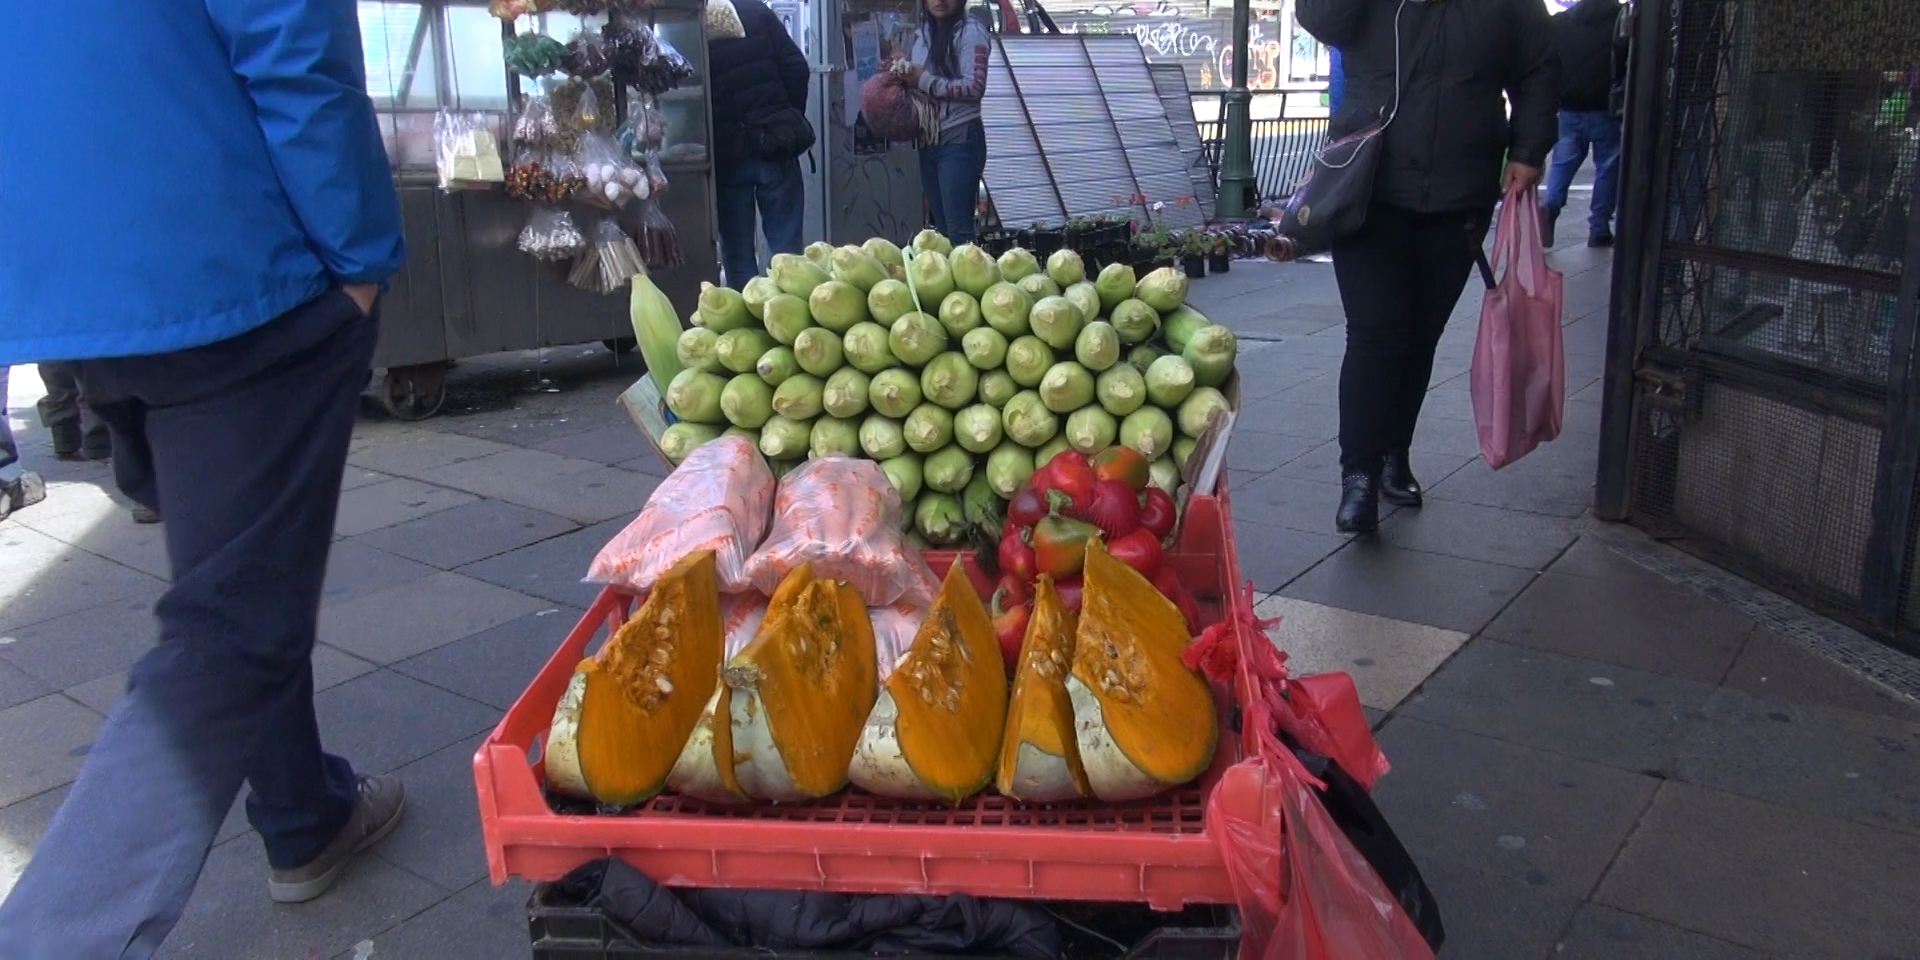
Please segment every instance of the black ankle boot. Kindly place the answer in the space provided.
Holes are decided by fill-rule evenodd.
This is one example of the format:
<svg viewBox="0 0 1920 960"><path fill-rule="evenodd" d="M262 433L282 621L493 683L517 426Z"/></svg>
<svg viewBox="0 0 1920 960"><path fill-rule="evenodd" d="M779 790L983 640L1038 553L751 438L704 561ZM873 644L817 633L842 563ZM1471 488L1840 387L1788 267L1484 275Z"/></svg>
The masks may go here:
<svg viewBox="0 0 1920 960"><path fill-rule="evenodd" d="M1343 533L1370 533L1378 528L1378 510L1379 480L1375 475L1362 471L1349 470L1344 472L1342 478L1342 498L1336 514L1336 529Z"/></svg>
<svg viewBox="0 0 1920 960"><path fill-rule="evenodd" d="M1380 497L1390 503L1402 506L1420 507L1423 503L1421 486L1411 471L1407 453L1402 451L1385 455L1380 482Z"/></svg>

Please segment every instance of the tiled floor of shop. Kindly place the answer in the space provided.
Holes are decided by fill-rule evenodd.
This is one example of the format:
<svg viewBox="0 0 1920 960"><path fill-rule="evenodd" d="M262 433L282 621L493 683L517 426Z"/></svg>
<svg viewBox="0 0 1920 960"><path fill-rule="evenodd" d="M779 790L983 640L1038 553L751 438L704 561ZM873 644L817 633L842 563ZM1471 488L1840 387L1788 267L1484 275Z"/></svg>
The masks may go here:
<svg viewBox="0 0 1920 960"><path fill-rule="evenodd" d="M1375 539L1335 536L1335 386L1343 333L1329 265L1246 265L1194 285L1193 301L1241 333L1245 412L1230 475L1243 563L1297 668L1351 670L1395 767L1376 796L1433 884L1450 932L1447 958L1913 957L1920 946L1920 706L1814 655L1802 641L1636 562L1655 546L1587 515L1595 461L1609 258L1572 244L1553 257L1566 274L1569 405L1564 437L1498 474L1478 461L1466 383L1479 297L1470 290L1444 340L1414 458L1431 498L1425 510L1394 512ZM594 347L463 362L448 414L418 426L364 419L354 445L315 659L326 743L368 771L399 771L412 801L400 831L320 902L293 908L267 902L262 853L236 809L166 954L184 957L526 957L523 886L487 883L470 770L471 752L593 595L578 579L590 556L641 504L663 471L612 401L638 370ZM149 610L167 575L158 530L133 526L101 466L53 463L30 407L38 378L16 368L10 407L30 465L49 477L50 500L0 524L0 896L12 885L151 632Z"/></svg>

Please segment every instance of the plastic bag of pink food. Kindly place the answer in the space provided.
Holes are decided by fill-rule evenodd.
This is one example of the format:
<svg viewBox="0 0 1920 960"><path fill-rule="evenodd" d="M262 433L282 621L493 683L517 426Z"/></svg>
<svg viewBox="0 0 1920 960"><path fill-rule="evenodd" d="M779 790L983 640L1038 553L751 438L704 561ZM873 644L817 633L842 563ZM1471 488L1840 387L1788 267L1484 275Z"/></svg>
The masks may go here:
<svg viewBox="0 0 1920 960"><path fill-rule="evenodd" d="M879 682L884 684L900 661L910 649L924 620L928 608L917 604L903 602L884 607L875 607L868 609L876 647L876 662Z"/></svg>
<svg viewBox="0 0 1920 960"><path fill-rule="evenodd" d="M897 491L876 462L837 456L808 461L781 479L774 501L774 523L764 543L746 561L746 575L754 587L770 596L789 572L803 564L811 564L815 576L852 583L870 607L887 606L903 600L929 608L938 584L922 557L907 544L902 526L902 505Z"/></svg>
<svg viewBox="0 0 1920 960"><path fill-rule="evenodd" d="M776 487L771 471L753 444L743 437L721 437L699 446L654 492L637 518L605 545L590 566L586 581L612 585L637 594L645 592L687 554L707 548L715 551L720 590L727 593L745 592L751 585L745 569L748 558L767 533Z"/></svg>

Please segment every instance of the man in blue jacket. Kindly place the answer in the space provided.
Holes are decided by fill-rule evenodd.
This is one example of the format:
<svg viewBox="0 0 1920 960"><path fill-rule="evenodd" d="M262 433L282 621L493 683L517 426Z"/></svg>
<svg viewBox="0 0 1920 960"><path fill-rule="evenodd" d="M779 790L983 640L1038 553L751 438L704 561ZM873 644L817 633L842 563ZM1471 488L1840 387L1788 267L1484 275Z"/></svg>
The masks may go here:
<svg viewBox="0 0 1920 960"><path fill-rule="evenodd" d="M405 263L398 204L366 85L355 3L344 0L70 0L12 10L18 34L35 38L0 49L0 72L11 82L0 115L0 364L77 359L93 406L115 434L116 455L138 457L145 480L126 493L162 513L173 582L157 604L158 642L130 671L127 691L103 726L77 779L0 914L0 958L147 957L156 950L182 912L216 833L244 781L252 788L246 809L267 850L269 894L277 901L309 900L327 890L350 860L397 824L403 800L397 779L357 776L346 760L323 753L314 714L311 660L319 600L352 422L376 338L378 286Z"/></svg>

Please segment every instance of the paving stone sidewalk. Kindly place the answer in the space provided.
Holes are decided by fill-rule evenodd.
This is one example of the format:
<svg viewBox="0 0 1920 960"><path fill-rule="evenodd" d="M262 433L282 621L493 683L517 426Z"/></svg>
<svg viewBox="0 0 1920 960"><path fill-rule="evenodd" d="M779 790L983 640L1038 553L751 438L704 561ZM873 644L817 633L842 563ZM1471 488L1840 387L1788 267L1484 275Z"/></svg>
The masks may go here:
<svg viewBox="0 0 1920 960"><path fill-rule="evenodd" d="M1805 638L1837 627L1780 620L1771 606L1711 600L1671 571L1692 561L1590 517L1609 262L1605 253L1567 245L1553 256L1566 275L1568 402L1566 435L1499 474L1478 461L1466 379L1480 298L1471 288L1444 340L1413 456L1430 503L1391 514L1374 538L1336 536L1336 384L1344 331L1329 264L1245 264L1194 285L1193 301L1242 335L1243 427L1232 448L1230 482L1243 563L1297 668L1352 671L1394 766L1376 796L1434 886L1450 933L1445 958L1920 957L1920 785L1920 705L1815 654ZM596 346L472 359L457 368L447 414L419 425L362 418L343 495L314 669L325 741L367 771L399 771L412 801L400 830L323 900L293 908L267 902L262 854L237 804L165 955L181 957L527 957L523 886L487 883L470 768L472 751L593 597L578 579L596 548L624 524L665 472L612 400L640 371ZM152 632L149 610L168 572L158 530L132 524L104 466L55 463L30 406L39 386L31 368L15 369L9 406L27 463L49 479L50 499L0 524L0 897L12 886Z"/></svg>

